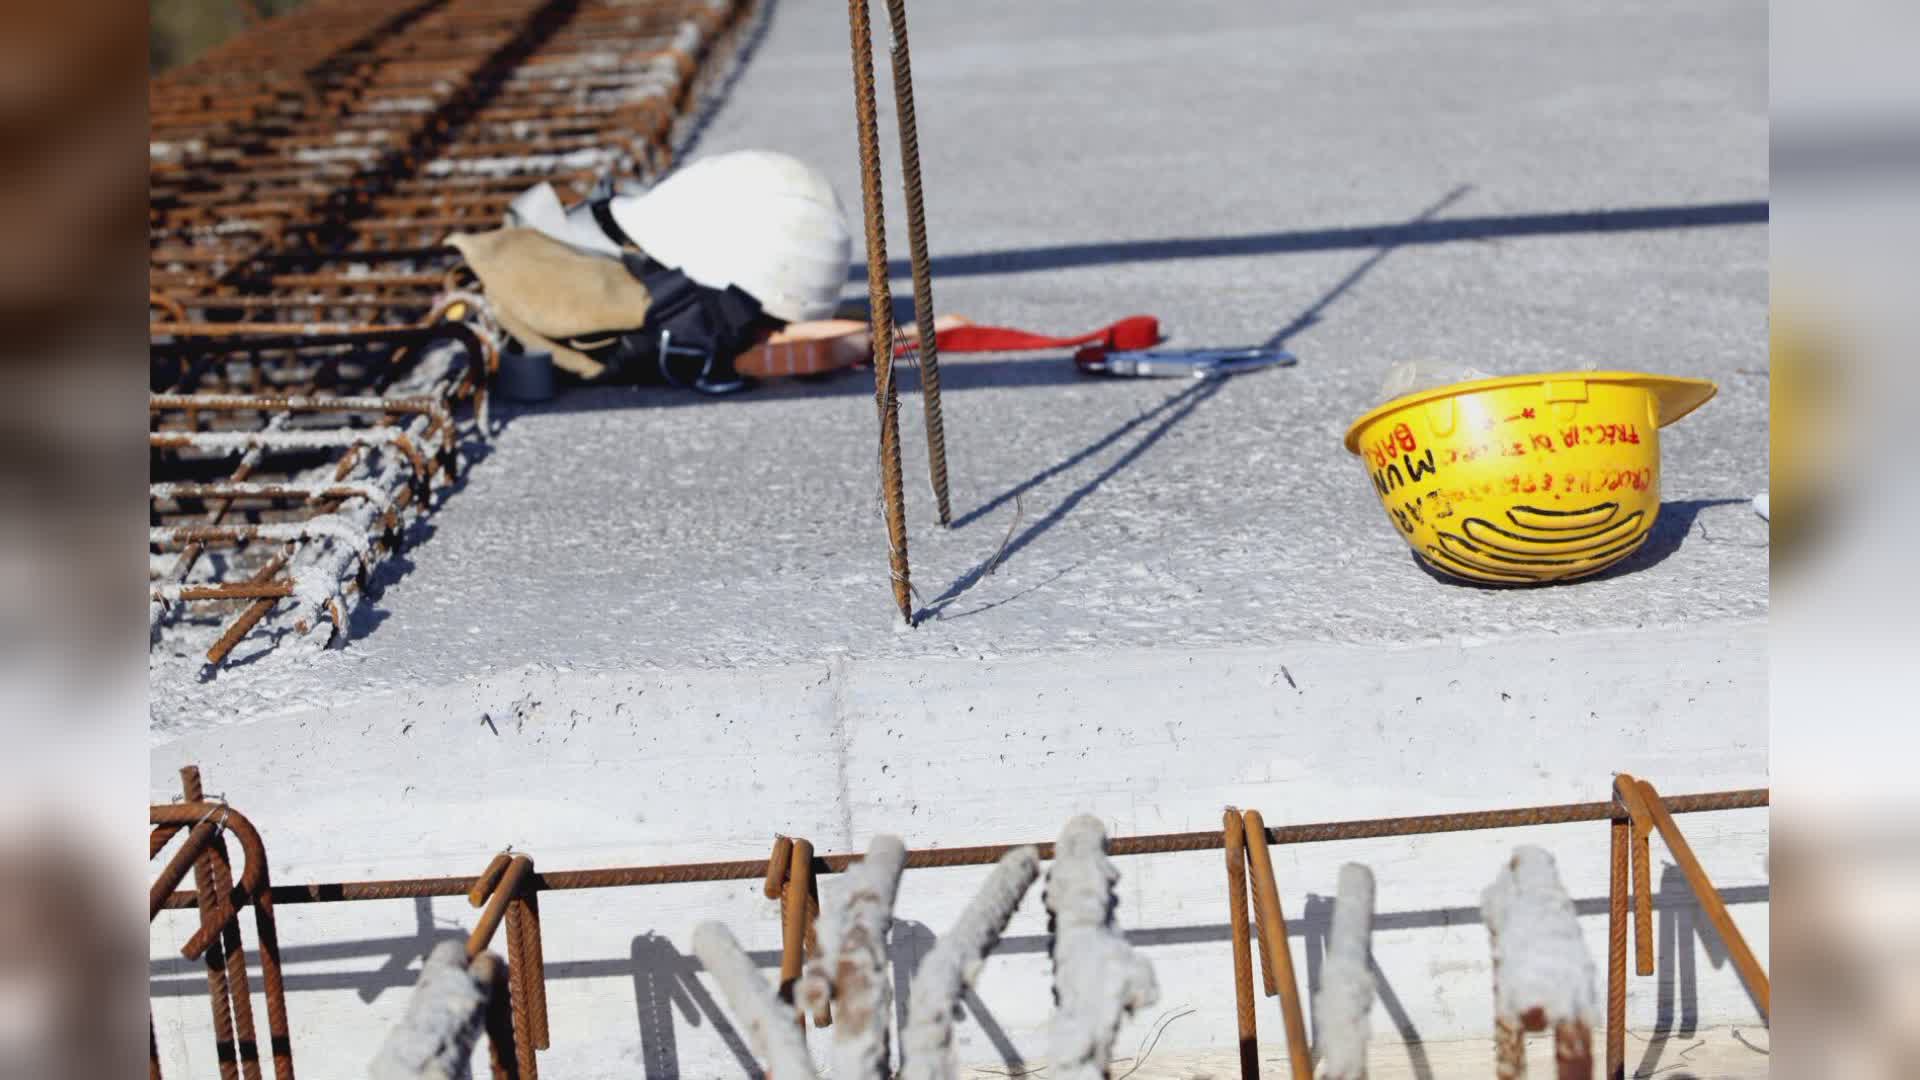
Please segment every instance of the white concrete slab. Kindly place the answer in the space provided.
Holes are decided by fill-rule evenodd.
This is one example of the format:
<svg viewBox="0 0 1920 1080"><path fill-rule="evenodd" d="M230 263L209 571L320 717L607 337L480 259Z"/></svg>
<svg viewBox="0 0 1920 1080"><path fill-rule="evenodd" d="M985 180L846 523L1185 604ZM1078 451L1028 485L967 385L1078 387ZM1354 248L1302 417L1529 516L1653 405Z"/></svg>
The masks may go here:
<svg viewBox="0 0 1920 1080"><path fill-rule="evenodd" d="M1320 642L1381 646L1759 618L1767 611L1767 527L1748 504L1768 484L1766 12L1731 0L1619 4L1359 3L1323 10L1237 3L1050 5L995 1L913 9L919 114L940 310L983 320L1067 332L1150 311L1182 347L1284 339L1301 364L1205 388L1078 377L1063 354L949 357L945 389L957 528L933 526L918 400L903 403L914 581L933 617L915 633L895 633L879 518L870 377L856 374L716 402L680 392L582 391L518 413L360 609L348 647L311 660L250 642L213 678L182 640L155 651L153 725L163 733L394 687L459 681L542 662L610 672L813 662L832 655L891 660ZM1663 519L1646 551L1600 581L1515 593L1436 581L1413 562L1339 438L1396 361L1443 360L1501 373L1593 364L1713 377L1721 396L1664 434ZM693 154L766 146L818 162L858 212L844 7L784 2ZM888 161L893 255L905 255L897 169ZM995 574L980 572L1012 530Z"/></svg>
<svg viewBox="0 0 1920 1080"><path fill-rule="evenodd" d="M452 688L424 688L186 736L154 749L155 799L168 797L172 767L191 761L264 831L279 882L472 873L506 843L554 869L762 856L776 831L808 836L823 851L855 851L884 829L917 846L1045 840L1072 812L1098 813L1116 835L1216 828L1224 805L1260 808L1274 824L1601 799L1613 768L1645 775L1671 794L1766 783L1765 714L1745 709L1749 683L1765 674L1765 626L1733 625L1709 648L1690 630L1619 632L1464 646L1117 652L1081 661L1066 681L1054 661L1025 658L910 664L842 660L731 673L607 674L523 671ZM1374 953L1388 991L1376 1024L1402 1038L1457 1039L1490 1030L1487 950L1477 895L1515 843L1542 843L1555 853L1597 956L1605 948L1606 830L1594 824L1275 848L1300 972L1313 982L1339 864L1364 860L1380 879ZM553 894L543 900L555 1042L550 1063L570 1075L724 1075L741 1066L721 1026L695 993L687 936L700 918L725 917L768 967L777 964L778 916L753 882ZM475 912L457 900L282 907L297 1042L327 1075L356 1066L362 1048L337 1034L392 1021L427 945L470 924ZM1233 1007L1219 854L1124 858L1120 918L1160 970L1163 1008L1195 1010L1163 1037L1168 1052L1231 1047ZM1661 976L1634 984L1632 1022L1639 1026L1753 1023L1753 1009L1671 867L1660 871ZM1032 897L983 977L960 1045L969 1056L1038 1060L1050 997L1044 913ZM1761 955L1768 943L1765 811L1684 817L1684 827ZM155 925L156 1009L170 1054L205 1046L203 984L190 966L166 958L193 927L178 913ZM957 914L980 871L912 871L902 885L895 953L902 973Z"/></svg>

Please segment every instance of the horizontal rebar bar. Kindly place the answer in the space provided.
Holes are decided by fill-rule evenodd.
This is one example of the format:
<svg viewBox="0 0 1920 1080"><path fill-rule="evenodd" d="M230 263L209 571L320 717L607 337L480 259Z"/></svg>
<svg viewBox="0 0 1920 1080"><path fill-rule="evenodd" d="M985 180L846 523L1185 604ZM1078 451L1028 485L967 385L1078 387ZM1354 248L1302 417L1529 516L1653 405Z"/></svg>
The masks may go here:
<svg viewBox="0 0 1920 1080"><path fill-rule="evenodd" d="M1268 827L1267 843L1284 845L1624 819L1627 811L1620 802L1604 801L1501 810ZM764 880L768 870L767 858L741 860L533 873L527 884L533 890L568 890L757 879ZM467 895L476 880L471 876L274 886L272 899L277 903L313 903ZM1034 846L1042 859L1052 859L1052 842L913 849L906 856L907 869L989 865L1016 847ZM1225 846L1224 832L1216 830L1111 838L1108 853L1117 856L1220 850ZM1665 797L1667 811L1677 814L1768 807L1770 790L1761 788ZM849 853L815 856L815 872L840 873L863 856ZM176 891L167 902L167 907L191 907L194 894Z"/></svg>
<svg viewBox="0 0 1920 1080"><path fill-rule="evenodd" d="M149 600L162 600L172 602L190 602L241 599L277 599L294 595L294 585L290 580L257 582L250 581L197 585L163 584L150 586Z"/></svg>

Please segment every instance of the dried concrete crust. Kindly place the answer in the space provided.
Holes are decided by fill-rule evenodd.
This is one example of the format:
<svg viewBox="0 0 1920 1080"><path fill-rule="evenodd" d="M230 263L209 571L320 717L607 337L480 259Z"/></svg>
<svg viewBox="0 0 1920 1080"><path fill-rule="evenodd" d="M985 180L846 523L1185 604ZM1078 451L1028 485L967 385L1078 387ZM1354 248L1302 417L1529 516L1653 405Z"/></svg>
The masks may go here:
<svg viewBox="0 0 1920 1080"><path fill-rule="evenodd" d="M1100 820L1083 814L1070 820L1059 836L1045 891L1045 903L1051 915L1056 1007L1049 1034L1049 1054L1053 1080L1104 1080L1118 1026L1128 1015L1157 1001L1157 986L1151 965L1134 951L1113 923L1114 885L1119 875L1106 854L1106 831Z"/></svg>
<svg viewBox="0 0 1920 1080"><path fill-rule="evenodd" d="M961 993L972 984L1040 870L1037 849L1021 846L1001 857L989 878L953 925L921 962L913 978L907 1025L903 1032L901 1080L944 1080L959 1073L953 1042L954 1016Z"/></svg>
<svg viewBox="0 0 1920 1080"><path fill-rule="evenodd" d="M797 1024L798 1015L791 1005L781 1001L761 977L733 934L722 923L710 921L701 923L694 931L692 944L695 955L715 981L733 1016L743 1027L750 1046L778 1080L813 1080L818 1077Z"/></svg>
<svg viewBox="0 0 1920 1080"><path fill-rule="evenodd" d="M1318 1060L1316 1075L1327 1080L1358 1080L1366 1075L1366 1049L1370 1031L1369 1018L1376 990L1369 963L1369 942L1374 906L1374 879L1369 868L1350 862L1341 868L1320 988L1314 995L1315 1047Z"/></svg>
<svg viewBox="0 0 1920 1080"><path fill-rule="evenodd" d="M477 962L469 966L463 941L445 941L435 947L426 958L401 1023L392 1028L366 1071L371 1080L451 1080L468 1077L470 1055L484 1026L486 1009L497 964Z"/></svg>
<svg viewBox="0 0 1920 1080"><path fill-rule="evenodd" d="M804 1012L817 1015L829 999L835 1005L830 1051L831 1075L842 1080L884 1080L891 1075L888 1019L892 1010L891 982L887 972L887 940L897 888L905 860L905 845L897 836L883 835L872 840L865 858L846 872L843 898L839 904L824 905L819 928L819 947L796 988L796 999Z"/></svg>
<svg viewBox="0 0 1920 1080"><path fill-rule="evenodd" d="M1580 931L1574 906L1561 883L1553 857L1544 850L1530 845L1516 848L1509 862L1483 894L1482 911L1491 936L1496 986L1496 1018L1515 1023L1537 1009L1549 1025L1567 1022L1590 1026L1597 1022L1596 969Z"/></svg>

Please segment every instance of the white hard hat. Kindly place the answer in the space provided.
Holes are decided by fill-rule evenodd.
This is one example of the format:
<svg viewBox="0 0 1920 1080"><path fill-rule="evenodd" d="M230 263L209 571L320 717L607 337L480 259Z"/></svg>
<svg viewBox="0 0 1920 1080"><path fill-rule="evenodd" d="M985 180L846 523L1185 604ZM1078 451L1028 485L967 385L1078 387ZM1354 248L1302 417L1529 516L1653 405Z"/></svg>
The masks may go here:
<svg viewBox="0 0 1920 1080"><path fill-rule="evenodd" d="M753 296L767 313L788 321L811 321L832 315L845 282L852 244L844 210L830 182L819 171L792 156L768 151L738 151L700 160L677 171L643 194L613 196L599 212L610 213L618 231L664 267L678 269L700 285L721 289L735 284ZM620 248L595 217L596 206L587 202L564 211L550 184L541 183L515 199L508 212L509 223L534 228L578 249L617 257Z"/></svg>
<svg viewBox="0 0 1920 1080"><path fill-rule="evenodd" d="M665 267L676 268L698 283L715 289L735 285L752 295L767 313L791 322L828 318L836 308L847 276L852 244L844 210L830 182L817 170L792 156L768 151L749 150L716 155L681 168L641 195L613 197L608 207L617 226L648 255ZM592 214L589 207L570 210L569 218Z"/></svg>
<svg viewBox="0 0 1920 1080"><path fill-rule="evenodd" d="M738 285L759 301L762 311L793 323L827 318L837 306L853 249L845 214L829 180L805 161L765 150L739 150L690 164L641 194L612 196L600 213L612 213L613 224L652 259L712 289ZM516 199L508 218L581 249L617 257L621 249L595 219L594 204L582 204L562 213L552 187L542 184Z"/></svg>
<svg viewBox="0 0 1920 1080"><path fill-rule="evenodd" d="M506 222L509 227L533 228L554 239L580 250L619 258L621 248L597 226L590 213L568 214L551 183L543 181L516 197L506 210Z"/></svg>

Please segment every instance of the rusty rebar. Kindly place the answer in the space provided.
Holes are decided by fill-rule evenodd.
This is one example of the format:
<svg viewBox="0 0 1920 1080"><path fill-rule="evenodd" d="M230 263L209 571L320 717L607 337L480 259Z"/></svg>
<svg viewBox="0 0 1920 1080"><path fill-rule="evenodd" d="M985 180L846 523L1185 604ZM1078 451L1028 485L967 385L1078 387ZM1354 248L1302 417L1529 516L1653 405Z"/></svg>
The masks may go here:
<svg viewBox="0 0 1920 1080"><path fill-rule="evenodd" d="M240 1053L242 1071L247 1080L259 1080L261 1074L260 1053L252 1006L251 991L237 910L228 906L223 913L221 932L227 983L232 997L235 1026L236 1045ZM232 892L232 878L224 845L217 834L209 847L215 856L215 889L223 896Z"/></svg>
<svg viewBox="0 0 1920 1080"><path fill-rule="evenodd" d="M1557 1080L1592 1080L1592 1031L1585 1023L1562 1021L1554 1025L1553 1030Z"/></svg>
<svg viewBox="0 0 1920 1080"><path fill-rule="evenodd" d="M210 835L199 845L192 866L202 923L201 933L206 937L204 960L218 1065L223 1080L238 1080L242 1055L235 1027L235 1006L224 953L226 937L216 929L227 921L218 914L225 908L226 894L217 885L216 860ZM200 803L201 787L198 769L188 765L180 771L184 796L192 803ZM258 1080L257 1064L247 1080ZM196 824L190 838L202 827Z"/></svg>
<svg viewBox="0 0 1920 1080"><path fill-rule="evenodd" d="M1226 865L1229 919L1232 947L1239 1063L1242 1080L1257 1080L1259 1073L1256 1000L1253 985L1247 883L1247 849L1243 819L1237 810L1229 807L1223 814L1223 837Z"/></svg>
<svg viewBox="0 0 1920 1080"><path fill-rule="evenodd" d="M1734 965L1763 1015L1770 1016L1770 983L1767 975L1732 918L1728 909L1655 789L1645 780L1630 780L1640 793L1656 827L1686 879L1708 921L1719 935Z"/></svg>
<svg viewBox="0 0 1920 1080"><path fill-rule="evenodd" d="M1655 968L1650 852L1649 841L1653 827L1651 815L1633 777L1623 773L1617 775L1615 782L1616 797L1626 806L1630 827L1630 859L1634 907L1633 914L1633 935L1636 952L1636 972L1642 976L1653 975Z"/></svg>
<svg viewBox="0 0 1920 1080"><path fill-rule="evenodd" d="M1609 821L1610 851L1609 868L1607 997L1605 1080L1624 1080L1626 1009L1627 949L1630 877L1629 873L1630 821Z"/></svg>
<svg viewBox="0 0 1920 1080"><path fill-rule="evenodd" d="M205 653L208 664L218 665L239 643L276 604L278 597L264 597L257 599L232 620L219 637ZM288 545L279 551L247 584L263 584L291 560L294 549L293 545Z"/></svg>
<svg viewBox="0 0 1920 1080"><path fill-rule="evenodd" d="M374 899L463 894L490 885L493 900L520 898L529 902L503 909L499 919L532 921L518 933L509 926L510 947L534 973L540 966L535 897L540 890L759 878L763 887L778 879L781 895L801 901L787 904L783 920L784 941L795 937L784 924L799 913L803 960L813 906L800 899L814 897L812 878L815 871L838 872L859 856L813 855L810 844L776 841L776 852L787 850L786 873L779 873L772 859L539 874L528 864L510 882L497 857L479 877L300 886L278 889L272 887L258 833L243 816L222 804L197 801L150 807L156 840L188 830L217 812L247 853L246 874L226 891L230 911L249 903L255 904L278 1078L292 1080L291 1060L271 905L276 899L298 902ZM1619 785L1620 801L1267 828L1255 811L1239 818L1243 888L1251 888L1261 911L1262 942L1285 946L1284 918L1277 919L1278 896L1269 856L1264 866L1255 846L1246 843L1248 831L1256 831L1269 843L1298 843L1600 820L1609 821L1613 857L1610 902L1610 949L1609 1032L1624 1030L1613 1018L1625 1008L1613 1000L1613 971L1624 967L1624 940L1613 932L1625 927L1625 859L1619 838L1630 829L1629 790L1636 802L1655 810L1654 825L1670 843L1695 889L1764 1011L1769 1001L1764 976L1673 822L1672 814L1761 807L1770 801L1765 788L1660 798L1647 784ZM1233 854L1235 839L1230 823L1218 832L1178 833L1116 838L1110 845L1111 854L1142 854L1215 849ZM521 1038L509 1030L504 1041L509 1058L531 1058L534 1047L533 981L522 978L519 1001L508 1006L509 1026L518 1019ZM906 865L929 867L979 864L1010 845L931 849L909 853ZM1556 1032L1556 1052L1564 1075L1590 1054L1590 1034ZM1236 995L1252 999L1251 958L1236 939ZM182 953L226 956L223 937L200 930ZM166 898L165 907L191 907L203 902L200 894L175 892ZM532 1070L536 1063L517 1060L497 1076ZM1242 1042L1242 1066L1257 1068L1257 1054L1250 1055ZM1240 916L1251 921L1240 893ZM1050 859L1052 844L1043 846L1041 857ZM1229 861L1230 884L1235 862ZM1283 977L1293 985L1290 969Z"/></svg>
<svg viewBox="0 0 1920 1080"><path fill-rule="evenodd" d="M501 923L508 913L509 903L520 889L532 870L532 860L524 855L514 855L490 891L485 908L467 938L466 948L469 959L476 957L488 948ZM510 950L508 957L509 967L518 966ZM468 893L469 889L462 888L461 893Z"/></svg>
<svg viewBox="0 0 1920 1080"><path fill-rule="evenodd" d="M497 972L492 982L486 1017L490 1066L494 1080L518 1080L520 1053L514 1030L514 1011L510 986L512 979L511 964L503 964L490 953L484 953L475 962L489 961L508 969L503 972Z"/></svg>
<svg viewBox="0 0 1920 1080"><path fill-rule="evenodd" d="M782 928L782 954L778 992L783 1001L793 1002L806 959L817 950L816 927L819 905L812 844L803 838L793 838L786 846L789 853L781 900ZM812 1018L816 1027L825 1028L832 1024L831 1004L822 1002ZM803 1014L797 1018L804 1032L806 1019ZM776 853L782 845L776 840Z"/></svg>
<svg viewBox="0 0 1920 1080"><path fill-rule="evenodd" d="M883 512L889 547L889 568L895 604L903 620L912 623L912 602L900 453L899 404L894 379L894 329L888 272L878 143L870 17L867 0L848 0L855 104L862 187L868 279L870 337L875 375L875 395L880 427L879 450Z"/></svg>
<svg viewBox="0 0 1920 1080"><path fill-rule="evenodd" d="M519 1074L531 1080L537 1077L537 1021L535 1011L535 992L532 986L532 961L526 942L526 935L521 925L523 918L522 909L506 890L499 890L496 895L511 897L503 912L506 925L506 951L508 959L508 980L514 1043L516 1050L516 1067Z"/></svg>
<svg viewBox="0 0 1920 1080"><path fill-rule="evenodd" d="M198 863L219 826L212 817L216 809L205 819L193 825L181 847L163 868L150 889L150 919L166 906L174 895L173 890ZM150 842L150 858L164 848L166 840L161 838L161 830L156 829ZM212 913L202 911L202 926L213 925Z"/></svg>
<svg viewBox="0 0 1920 1080"><path fill-rule="evenodd" d="M253 858L259 857L259 893L251 898L255 911L256 933L268 1017L269 1035L277 1080L294 1080L292 1050L275 917L273 909L274 898L263 846L259 844L257 834L253 834L254 845L246 846L242 836L248 860L247 870L251 871ZM251 832L251 823L245 826Z"/></svg>
<svg viewBox="0 0 1920 1080"><path fill-rule="evenodd" d="M254 907L258 950L276 1080L293 1080L292 1054L279 949L270 871L262 840L252 823L242 814L223 804L198 801L150 806L150 825L166 827L187 827L218 814L220 823L240 841L245 860L240 882L231 888L224 902L233 910L250 903ZM190 961L212 951L220 937L203 924L180 950ZM167 899L166 908L193 908L199 900L195 892L175 892Z"/></svg>
<svg viewBox="0 0 1920 1080"><path fill-rule="evenodd" d="M504 851L495 855L467 892L467 897L470 907L477 909L484 906L510 863L512 856Z"/></svg>
<svg viewBox="0 0 1920 1080"><path fill-rule="evenodd" d="M929 478L935 498L939 524L950 525L951 514L935 314L925 216L905 0L886 0L891 33L890 59L894 80L896 113L910 248L917 344L929 460Z"/></svg>
<svg viewBox="0 0 1920 1080"><path fill-rule="evenodd" d="M175 826L160 826L152 828L150 835L150 859L158 855L175 836L181 831L181 827ZM159 898L164 901L164 893ZM156 913L159 909L157 905L154 910ZM169 885L168 892L173 887Z"/></svg>
<svg viewBox="0 0 1920 1080"><path fill-rule="evenodd" d="M529 1012L532 1023L532 1035L536 1049L545 1050L550 1048L550 1036L544 951L537 891L524 890L513 902L520 910L520 931L524 940L522 951L528 963L528 984L532 997L529 1003Z"/></svg>
<svg viewBox="0 0 1920 1080"><path fill-rule="evenodd" d="M1525 1033L1518 1021L1505 1016L1497 1016L1495 1024L1494 1045L1497 1080L1518 1080L1526 1076L1525 1043Z"/></svg>
<svg viewBox="0 0 1920 1080"><path fill-rule="evenodd" d="M168 576L172 581L184 581L204 550L204 545L190 544L178 556ZM229 482L237 483L247 481L258 464L260 455L256 453L245 454L229 476ZM218 525L232 508L233 500L222 500L210 507L204 520L207 525ZM238 642L238 636L234 636L234 643Z"/></svg>
<svg viewBox="0 0 1920 1080"><path fill-rule="evenodd" d="M763 893L768 900L778 899L782 896L790 867L791 852L793 843L791 838L784 835L777 835L766 866L766 871L763 884Z"/></svg>
<svg viewBox="0 0 1920 1080"><path fill-rule="evenodd" d="M222 900L219 929L226 973L226 981L232 1001L236 1047L239 1052L242 1072L247 1080L259 1080L261 1074L259 1049L253 1014L250 986L237 909L224 901L232 893L233 883L227 851L217 832L207 847L213 858L215 892ZM197 772L187 797L196 799L200 793Z"/></svg>
<svg viewBox="0 0 1920 1080"><path fill-rule="evenodd" d="M252 1021L250 992L245 975L244 957L239 948L238 910L250 902L254 906L258 955L268 1019L269 1047L277 1080L293 1080L292 1055L269 870L263 842L250 821L229 807L196 798L188 802L150 807L150 821L161 828L176 828L198 822L215 821L239 840L246 861L240 883L232 882L224 846L216 836L207 849L216 861L214 888L219 891L224 915L212 924L204 921L180 951L188 960L205 956L210 965L219 956L227 966L228 989L238 988L234 1006L238 1025L236 1048L245 1047L252 1060L249 1075L258 1075L258 1047ZM182 769L183 790L197 796L202 792L198 770ZM185 894L175 893L168 904Z"/></svg>
<svg viewBox="0 0 1920 1080"><path fill-rule="evenodd" d="M1617 802L1588 802L1487 811L1276 826L1265 830L1268 845L1287 845L1610 820L1627 814ZM766 859L741 860L535 872L528 885L542 892L739 880L766 880ZM273 899L279 903L316 903L466 895L475 880L471 875L277 886ZM1034 846L1042 859L1052 859L1053 841L909 850L905 866L910 869L990 865L1015 847ZM1140 855L1221 850L1225 844L1220 830L1111 838L1108 855ZM1665 801L1670 813L1696 813L1766 807L1769 801L1768 789L1747 789L1668 797ZM811 861L816 872L839 873L861 856L851 854L814 855ZM192 893L176 892L165 902L168 909L193 907Z"/></svg>
<svg viewBox="0 0 1920 1080"><path fill-rule="evenodd" d="M176 592L177 599L186 602L243 599L281 599L293 595L293 583L285 580L257 582L251 581L199 586L182 586ZM152 598L161 598L156 591Z"/></svg>
<svg viewBox="0 0 1920 1080"><path fill-rule="evenodd" d="M1256 809L1243 812L1250 868L1250 881L1257 918L1260 947L1276 982L1293 1080L1312 1080L1312 1060L1285 923L1262 816Z"/></svg>

